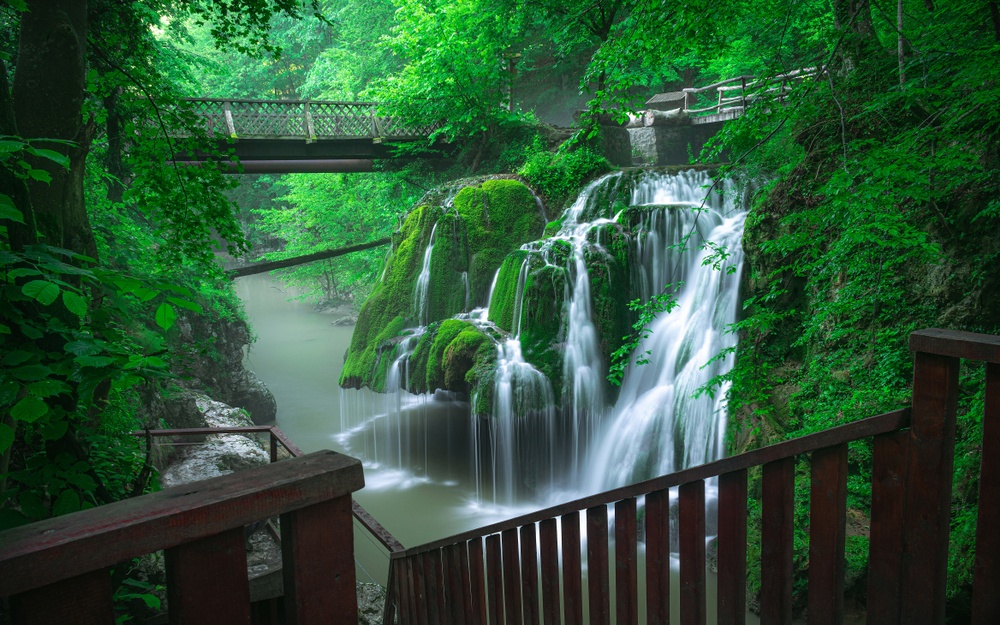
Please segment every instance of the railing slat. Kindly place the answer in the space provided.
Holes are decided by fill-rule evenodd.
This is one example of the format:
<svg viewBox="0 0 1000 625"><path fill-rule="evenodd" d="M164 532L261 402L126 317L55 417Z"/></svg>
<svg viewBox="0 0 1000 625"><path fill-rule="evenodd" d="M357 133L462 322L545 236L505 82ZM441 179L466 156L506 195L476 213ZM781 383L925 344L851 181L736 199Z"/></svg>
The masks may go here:
<svg viewBox="0 0 1000 625"><path fill-rule="evenodd" d="M106 625L114 622L112 595L113 591L110 570L104 568L76 576L18 594L11 597L10 604L12 622L25 625L62 625L69 623L84 625Z"/></svg>
<svg viewBox="0 0 1000 625"><path fill-rule="evenodd" d="M507 625L521 625L522 621L520 566L520 561L517 529L510 529L502 533L503 584L504 594L504 604L506 621Z"/></svg>
<svg viewBox="0 0 1000 625"><path fill-rule="evenodd" d="M474 586L472 582L468 548L465 543L461 543L456 546L459 559L459 563L461 586L464 592L463 606L464 616L463 622L472 624L476 622L474 596Z"/></svg>
<svg viewBox="0 0 1000 625"><path fill-rule="evenodd" d="M427 595L426 601L428 618L428 625L442 625L446 620L446 613L444 607L444 588L441 577L441 553L439 549L427 553L424 559L424 564Z"/></svg>
<svg viewBox="0 0 1000 625"><path fill-rule="evenodd" d="M646 570L646 604L647 624L652 625L668 625L670 618L670 585L669 581L670 571L669 506L669 488L647 494L645 500Z"/></svg>
<svg viewBox="0 0 1000 625"><path fill-rule="evenodd" d="M567 625L582 625L583 619L582 584L581 542L580 531L580 517L579 512L571 512L561 517L563 570L564 598Z"/></svg>
<svg viewBox="0 0 1000 625"><path fill-rule="evenodd" d="M418 625L427 625L429 621L428 606L430 599L428 595L428 588L425 569L425 560L430 552L417 555L415 558L410 559L413 573L413 585L415 593L415 613Z"/></svg>
<svg viewBox="0 0 1000 625"><path fill-rule="evenodd" d="M786 458L764 465L762 489L763 508L761 556L761 625L791 625L792 619L793 524L794 484L794 458Z"/></svg>
<svg viewBox="0 0 1000 625"><path fill-rule="evenodd" d="M522 598L523 596L523 620L526 625L539 625L540 620L539 613L538 568L538 556L535 524L529 524L520 528Z"/></svg>
<svg viewBox="0 0 1000 625"><path fill-rule="evenodd" d="M811 461L810 522L808 584L808 625L842 625L844 618L844 591L847 481L847 444L812 453Z"/></svg>
<svg viewBox="0 0 1000 625"><path fill-rule="evenodd" d="M559 555L557 521L551 518L540 521L541 571L542 601L543 602L542 617L545 625L557 625L561 622L559 572Z"/></svg>
<svg viewBox="0 0 1000 625"><path fill-rule="evenodd" d="M488 607L484 574L484 545L482 537L469 540L467 544L470 568L471 598L474 623L481 625L487 625L488 620L487 611Z"/></svg>
<svg viewBox="0 0 1000 625"><path fill-rule="evenodd" d="M898 625L900 616L900 577L901 573L904 485L909 433L903 430L874 437L873 443L871 520L870 525L867 614L867 622L889 625Z"/></svg>
<svg viewBox="0 0 1000 625"><path fill-rule="evenodd" d="M638 625L637 550L637 507L635 498L629 498L615 503L615 548L616 570L616 623L620 625Z"/></svg>
<svg viewBox="0 0 1000 625"><path fill-rule="evenodd" d="M450 623L460 623L467 622L465 604L468 593L467 586L463 586L463 580L459 553L460 545L453 545L443 549L442 560L445 587L447 591L447 597L445 602Z"/></svg>
<svg viewBox="0 0 1000 625"><path fill-rule="evenodd" d="M915 356L910 438L908 449L906 495L904 507L903 540L904 549L901 571L901 624L919 625L944 622L948 542L953 472L959 361L957 357L917 352Z"/></svg>
<svg viewBox="0 0 1000 625"><path fill-rule="evenodd" d="M719 478L718 565L718 625L744 625L746 618L746 561L747 539L747 473L745 468L734 472L724 474Z"/></svg>
<svg viewBox="0 0 1000 625"><path fill-rule="evenodd" d="M358 617L357 608L352 512L352 497L348 494L281 515L284 604L288 623L329 622L330 615L336 615L335 623L355 623Z"/></svg>
<svg viewBox="0 0 1000 625"><path fill-rule="evenodd" d="M974 578L972 620L973 625L993 625L1000 622L1000 542L1000 490L995 482L1000 476L1000 363L987 363L985 406L983 421L983 438L982 445Z"/></svg>
<svg viewBox="0 0 1000 625"><path fill-rule="evenodd" d="M501 537L497 533L486 537L486 557L489 615L490 625L504 625L503 569L501 555Z"/></svg>
<svg viewBox="0 0 1000 625"><path fill-rule="evenodd" d="M409 559L391 561L391 565L394 573L393 582L396 588L397 607L396 612L398 616L398 621L400 625L410 625L414 622L410 610L412 594L409 593L407 572Z"/></svg>
<svg viewBox="0 0 1000 625"><path fill-rule="evenodd" d="M705 559L706 555L705 538L705 501L704 482L700 480L680 485L679 490L680 612L682 625L706 625L706 614Z"/></svg>
<svg viewBox="0 0 1000 625"><path fill-rule="evenodd" d="M607 505L600 505L587 509L587 536L589 611L591 625L609 625L611 620L609 590L608 518Z"/></svg>
<svg viewBox="0 0 1000 625"><path fill-rule="evenodd" d="M250 623L250 597L247 573L246 547L243 527L238 527L219 534L165 550L165 564L168 604L171 624L198 625L246 625ZM225 599L226 610L218 610L220 599Z"/></svg>

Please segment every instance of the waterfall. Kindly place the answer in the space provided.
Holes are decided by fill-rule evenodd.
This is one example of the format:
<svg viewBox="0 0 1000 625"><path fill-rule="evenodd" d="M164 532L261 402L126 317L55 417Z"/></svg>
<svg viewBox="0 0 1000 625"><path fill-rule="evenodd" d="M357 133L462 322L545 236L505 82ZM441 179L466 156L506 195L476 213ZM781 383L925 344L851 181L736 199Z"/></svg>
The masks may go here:
<svg viewBox="0 0 1000 625"><path fill-rule="evenodd" d="M437 222L434 224L429 241L424 253L422 268L417 280L414 291L414 298L413 307L417 314L418 322L420 326L426 326L428 322L429 300L429 286L431 270L431 259L436 237Z"/></svg>
<svg viewBox="0 0 1000 625"><path fill-rule="evenodd" d="M658 315L649 326L650 334L640 342L625 373L620 394L600 437L592 443L586 489L599 491L721 458L726 417L725 386L711 393L697 392L713 378L731 369L736 337L726 329L736 321L742 252L740 243L746 213L732 202L736 191L728 184L724 203L715 197L708 208L656 208L643 217L642 229L646 234L635 241L639 289L645 300L668 284L675 285L676 309ZM695 203L708 176L701 175L657 181L648 179L634 191L633 204ZM649 363L637 364L639 356Z"/></svg>

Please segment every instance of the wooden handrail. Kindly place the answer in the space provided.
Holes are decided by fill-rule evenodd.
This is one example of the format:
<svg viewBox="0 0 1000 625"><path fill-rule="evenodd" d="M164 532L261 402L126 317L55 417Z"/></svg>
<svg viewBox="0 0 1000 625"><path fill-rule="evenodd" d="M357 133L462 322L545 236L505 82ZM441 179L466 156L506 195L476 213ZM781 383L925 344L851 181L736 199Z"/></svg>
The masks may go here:
<svg viewBox="0 0 1000 625"><path fill-rule="evenodd" d="M396 558L407 557L481 536L497 533L565 514L644 495L648 493L678 486L685 483L702 480L839 445L844 443L895 431L909 426L910 409L901 409L761 448L645 481L596 494L461 533L422 545L409 548L392 556Z"/></svg>
<svg viewBox="0 0 1000 625"><path fill-rule="evenodd" d="M365 485L360 461L331 451L320 451L287 461L260 466L0 532L0 596L10 596L15 622L99 622L111 613L110 567L123 560L166 549L168 589L173 622L184 622L185 615L230 613L225 622L249 622L249 598L243 526L279 514L282 518L286 611L296 623L296 615L340 623L356 622L357 613L350 506L351 494ZM320 570L336 578L315 579Z"/></svg>

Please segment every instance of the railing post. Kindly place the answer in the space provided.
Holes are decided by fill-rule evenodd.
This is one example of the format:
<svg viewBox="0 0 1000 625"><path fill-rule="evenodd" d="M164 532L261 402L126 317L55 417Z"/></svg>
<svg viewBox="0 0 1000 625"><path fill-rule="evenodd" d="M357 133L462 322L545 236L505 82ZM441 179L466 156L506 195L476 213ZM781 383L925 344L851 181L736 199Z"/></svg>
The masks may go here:
<svg viewBox="0 0 1000 625"><path fill-rule="evenodd" d="M953 356L945 356L917 351L915 355L911 425L909 436L903 515L903 547L900 582L901 623L909 625L944 624L947 577L947 560L956 427L959 359Z"/></svg>
<svg viewBox="0 0 1000 625"><path fill-rule="evenodd" d="M10 605L12 622L24 625L61 625L65 623L78 623L82 625L104 625L114 622L112 595L113 591L110 571L106 567L79 575L15 595L10 599Z"/></svg>
<svg viewBox="0 0 1000 625"><path fill-rule="evenodd" d="M996 476L1000 475L1000 362L987 362L985 401L983 420L983 434L979 488L979 500L973 594L972 625L983 625L1000 622L1000 595L997 591L1000 586L1000 531L996 528L1000 517L1000 490L995 487Z"/></svg>
<svg viewBox="0 0 1000 625"><path fill-rule="evenodd" d="M170 623L189 625L245 625L250 623L250 594L247 576L246 548L243 527L238 527L215 535L165 550L167 587ZM220 597L226 597L229 604L225 610L216 610Z"/></svg>
<svg viewBox="0 0 1000 625"><path fill-rule="evenodd" d="M351 494L348 493L330 500L281 515L282 552L284 584L284 604L288 623L321 623L352 624L357 622L358 612L357 607ZM337 615L333 621L328 620L332 615Z"/></svg>
<svg viewBox="0 0 1000 625"><path fill-rule="evenodd" d="M238 138L231 109L231 105L229 101L224 102L224 114L227 130L231 139L236 139Z"/></svg>
<svg viewBox="0 0 1000 625"><path fill-rule="evenodd" d="M313 119L311 114L310 105L310 101L306 100L304 104L304 129L307 143L312 143L316 142L316 136Z"/></svg>

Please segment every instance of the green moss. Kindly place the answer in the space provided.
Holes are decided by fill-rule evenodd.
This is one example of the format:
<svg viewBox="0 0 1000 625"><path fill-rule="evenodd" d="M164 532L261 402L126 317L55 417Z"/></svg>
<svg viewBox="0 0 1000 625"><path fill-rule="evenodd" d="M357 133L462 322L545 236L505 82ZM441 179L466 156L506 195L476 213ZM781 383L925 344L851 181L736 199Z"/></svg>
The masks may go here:
<svg viewBox="0 0 1000 625"><path fill-rule="evenodd" d="M521 250L516 250L507 256L500 268L494 288L489 311L489 320L507 332L513 332L513 319L517 293L518 280L524 260L528 256L528 252Z"/></svg>
<svg viewBox="0 0 1000 625"><path fill-rule="evenodd" d="M610 361L610 355L622 345L624 336L630 332L629 317L630 313L627 306L630 279L629 272L629 244L627 235L621 227L614 224L608 224L594 231L595 239L601 243L601 248L591 248L586 259L591 282L591 295L594 324L601 339L600 347L606 363Z"/></svg>
<svg viewBox="0 0 1000 625"><path fill-rule="evenodd" d="M461 390L466 392L477 382L474 378L469 380L469 373L473 371L479 357L486 356L485 352L480 355L480 348L484 346L492 348L492 342L476 328L470 328L459 333L448 345L444 353L444 387L450 390Z"/></svg>
<svg viewBox="0 0 1000 625"><path fill-rule="evenodd" d="M428 356L425 381L427 391L432 391L439 388L464 391L464 384L455 388L447 383L447 364L445 360L445 354L451 343L461 334L465 332L473 332L485 339L486 337L479 333L472 324L461 320L448 319L443 322L436 333Z"/></svg>

